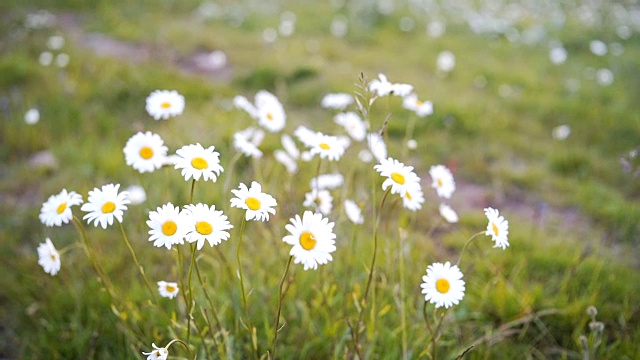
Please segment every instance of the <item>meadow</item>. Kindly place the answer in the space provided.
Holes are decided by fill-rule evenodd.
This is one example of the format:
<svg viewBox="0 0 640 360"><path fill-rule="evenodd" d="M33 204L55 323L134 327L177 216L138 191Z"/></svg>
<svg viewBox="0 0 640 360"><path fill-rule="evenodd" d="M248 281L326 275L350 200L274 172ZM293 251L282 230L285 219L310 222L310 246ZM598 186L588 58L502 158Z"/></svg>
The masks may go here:
<svg viewBox="0 0 640 360"><path fill-rule="evenodd" d="M0 359L167 358L165 353L154 354L152 344L168 349L168 359L269 359L640 359L640 156L640 7L632 2L460 1L171 1L8 0L0 4L0 256ZM169 202L180 207L200 203L215 206L229 220L228 239L196 249L195 242L156 247L149 237L150 214ZM148 131L161 137L171 156L186 145L215 146L222 171L212 180L185 178L172 159L144 174L128 165L123 149L135 133ZM370 141L355 138L333 118L342 111L321 106L321 100L329 93L347 93L355 100L345 108L365 121L368 134L381 134L388 156L412 167L425 198L418 209L406 209L407 198L383 189L385 181L405 182L381 176ZM291 232L293 218L308 211L329 221L335 240L331 258L308 270L290 253L292 245L305 248L304 235ZM83 219L90 192L109 184L143 187L145 196L128 204L121 220L103 228ZM429 265L447 262L460 267L465 284L463 297L447 308L426 301L421 285ZM245 220L245 209L230 206L241 183L249 187L255 181L278 202L267 221ZM287 116L283 128L272 131L254 118L237 96L251 103L261 90L274 94ZM40 215L44 203L63 189L81 194L84 204L72 207L74 219L61 226L45 226ZM433 103L433 112L423 117L404 106L402 96L377 94L370 85L382 73L393 83L410 84L420 101ZM184 99L184 110L157 121L144 106L155 90L176 90ZM37 248L49 237L59 253L61 268L53 277L40 266ZM492 235L485 208L497 209L508 222L508 246L501 248ZM329 189L333 207L322 210L311 180L322 174L341 174ZM431 168L444 164L453 174L455 189L449 199L436 192ZM264 139L243 135L256 144L262 156L244 156L234 139L248 127L263 130ZM337 149L349 143L333 161L318 146L316 132L339 136ZM303 155L287 154L298 169L290 171L275 155L286 151L281 135L288 135ZM180 290L172 299L158 293L157 281L175 282ZM343 205L350 198L362 212L363 223L354 222ZM438 207L448 203L460 219L446 222ZM293 233L298 245L283 241Z"/></svg>

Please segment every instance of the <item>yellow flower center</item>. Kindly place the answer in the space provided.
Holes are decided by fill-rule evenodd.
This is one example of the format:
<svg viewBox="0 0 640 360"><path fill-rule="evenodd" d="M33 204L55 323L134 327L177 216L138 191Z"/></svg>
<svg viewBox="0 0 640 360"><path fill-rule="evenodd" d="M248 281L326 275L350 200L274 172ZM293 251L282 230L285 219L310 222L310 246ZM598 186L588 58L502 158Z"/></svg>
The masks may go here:
<svg viewBox="0 0 640 360"><path fill-rule="evenodd" d="M423 102L419 100L416 100L415 103L416 106L419 107L423 104Z"/></svg>
<svg viewBox="0 0 640 360"><path fill-rule="evenodd" d="M139 152L139 154L142 158L146 160L151 158L153 155L154 154L153 150L149 147L145 146L146 147L141 148Z"/></svg>
<svg viewBox="0 0 640 360"><path fill-rule="evenodd" d="M260 209L261 205L260 201L258 199L251 197L250 197L245 200L245 204L247 205L250 210L255 210L253 211Z"/></svg>
<svg viewBox="0 0 640 360"><path fill-rule="evenodd" d="M320 143L319 146L321 149L326 150L330 150L331 148L328 144L324 143Z"/></svg>
<svg viewBox="0 0 640 360"><path fill-rule="evenodd" d="M449 281L443 278L436 280L436 290L441 293L444 294L448 293L450 289L450 285Z"/></svg>
<svg viewBox="0 0 640 360"><path fill-rule="evenodd" d="M53 254L53 252L50 256L52 261L56 261L56 254Z"/></svg>
<svg viewBox="0 0 640 360"><path fill-rule="evenodd" d="M300 236L299 240L301 245L303 249L308 250L312 250L315 246L317 242L312 232L303 232Z"/></svg>
<svg viewBox="0 0 640 360"><path fill-rule="evenodd" d="M273 120L273 115L271 113L267 113L267 119L271 121Z"/></svg>
<svg viewBox="0 0 640 360"><path fill-rule="evenodd" d="M208 168L208 164L206 160L202 158L198 157L196 157L192 159L191 164L195 169L200 170L206 169Z"/></svg>
<svg viewBox="0 0 640 360"><path fill-rule="evenodd" d="M167 236L170 236L175 234L177 230L177 225L174 221L168 220L162 226L162 233Z"/></svg>
<svg viewBox="0 0 640 360"><path fill-rule="evenodd" d="M443 182L442 179L438 178L437 181L437 185L438 187L442 187L443 186Z"/></svg>
<svg viewBox="0 0 640 360"><path fill-rule="evenodd" d="M57 208L57 210L56 210L58 214L62 214L66 209L67 208L67 204L65 203L60 204Z"/></svg>
<svg viewBox="0 0 640 360"><path fill-rule="evenodd" d="M176 288L170 285L166 285L166 291L170 293L171 293L175 292Z"/></svg>
<svg viewBox="0 0 640 360"><path fill-rule="evenodd" d="M405 183L405 179L403 175L399 173L395 172L391 174L391 179L397 183L401 185L402 185Z"/></svg>
<svg viewBox="0 0 640 360"><path fill-rule="evenodd" d="M213 230L211 225L207 222L202 221L196 223L196 230L199 234L203 235L207 235L211 234Z"/></svg>
<svg viewBox="0 0 640 360"><path fill-rule="evenodd" d="M170 108L171 107L171 103L167 102L164 102L160 104L161 108L166 109Z"/></svg>
<svg viewBox="0 0 640 360"><path fill-rule="evenodd" d="M496 224L494 223L492 223L492 228L496 236L499 236L499 230Z"/></svg>
<svg viewBox="0 0 640 360"><path fill-rule="evenodd" d="M407 193L405 195L408 200L411 200L412 198L409 192L405 192Z"/></svg>
<svg viewBox="0 0 640 360"><path fill-rule="evenodd" d="M116 207L114 202L109 201L104 204L103 205L101 209L103 213L112 213L115 209Z"/></svg>

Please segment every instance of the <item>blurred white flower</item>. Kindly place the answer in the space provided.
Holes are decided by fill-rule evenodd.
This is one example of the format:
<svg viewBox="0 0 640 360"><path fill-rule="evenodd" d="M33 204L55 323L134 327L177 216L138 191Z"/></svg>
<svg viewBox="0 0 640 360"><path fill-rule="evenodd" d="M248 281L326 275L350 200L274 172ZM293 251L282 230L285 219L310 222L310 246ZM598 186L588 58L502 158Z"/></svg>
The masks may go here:
<svg viewBox="0 0 640 360"><path fill-rule="evenodd" d="M330 109L343 110L348 106L353 103L354 100L352 95L345 93L331 93L324 95L321 101L321 107Z"/></svg>
<svg viewBox="0 0 640 360"><path fill-rule="evenodd" d="M335 173L331 174L323 174L311 179L310 184L311 189L334 189L339 187L343 185L344 181L344 176L339 173Z"/></svg>
<svg viewBox="0 0 640 360"><path fill-rule="evenodd" d="M39 121L40 117L40 114L37 108L31 108L25 113L24 118L25 123L31 125L35 124Z"/></svg>
<svg viewBox="0 0 640 360"><path fill-rule="evenodd" d="M599 85L604 86L608 86L612 84L614 80L614 76L612 71L611 70L606 68L601 68L603 69L598 69L596 72L596 80Z"/></svg>
<svg viewBox="0 0 640 360"><path fill-rule="evenodd" d="M346 215L349 220L355 224L362 224L364 221L364 219L360 208L353 200L347 199L344 202L344 210Z"/></svg>
<svg viewBox="0 0 640 360"><path fill-rule="evenodd" d="M553 128L552 133L552 138L558 140L564 140L570 135L571 131L570 127L571 126L564 124Z"/></svg>
<svg viewBox="0 0 640 360"><path fill-rule="evenodd" d="M53 55L51 52L47 51L43 52L42 52L39 57L39 63L43 66L50 66L53 60Z"/></svg>
<svg viewBox="0 0 640 360"><path fill-rule="evenodd" d="M339 113L335 115L334 120L335 123L342 126L353 139L357 141L363 141L366 136L366 123L354 112L348 112L344 113Z"/></svg>
<svg viewBox="0 0 640 360"><path fill-rule="evenodd" d="M132 205L137 205L141 204L145 202L147 198L144 188L138 185L132 185L125 189L125 191L129 193L129 198L131 206Z"/></svg>
<svg viewBox="0 0 640 360"><path fill-rule="evenodd" d="M439 71L447 73L451 71L455 68L456 63L456 59L454 54L450 51L444 51L438 53L436 64Z"/></svg>
<svg viewBox="0 0 640 360"><path fill-rule="evenodd" d="M58 35L53 35L55 36L50 36L47 41L47 47L52 50L57 50L61 49L64 45L65 44L65 40L62 36Z"/></svg>
<svg viewBox="0 0 640 360"><path fill-rule="evenodd" d="M563 64L566 60L568 56L568 54L565 48L561 46L557 46L552 48L549 52L549 58L552 63L556 65L558 65Z"/></svg>
<svg viewBox="0 0 640 360"><path fill-rule="evenodd" d="M598 56L602 56L606 55L608 51L608 47L607 46L603 41L599 40L592 40L589 45L590 50L593 54Z"/></svg>
<svg viewBox="0 0 640 360"><path fill-rule="evenodd" d="M39 258L38 262L43 268L45 272L53 276L59 271L61 266L60 255L51 241L50 238L46 238L45 243L40 243L37 249L38 254Z"/></svg>

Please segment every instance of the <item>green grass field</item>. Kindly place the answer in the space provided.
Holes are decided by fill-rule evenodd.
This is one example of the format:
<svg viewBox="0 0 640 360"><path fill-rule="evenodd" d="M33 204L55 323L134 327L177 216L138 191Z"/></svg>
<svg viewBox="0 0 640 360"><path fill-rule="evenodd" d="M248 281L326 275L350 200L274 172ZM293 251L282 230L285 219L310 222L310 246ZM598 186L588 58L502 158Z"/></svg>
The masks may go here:
<svg viewBox="0 0 640 360"><path fill-rule="evenodd" d="M11 1L0 3L0 160L0 359L147 358L141 354L176 339L189 342L190 352L174 342L168 358L271 358L280 283L291 247L282 241L289 219L310 209L302 205L319 160L298 161L299 172L292 176L273 158L283 132L290 135L300 125L329 134L345 134L333 121L334 112L320 107L321 97L332 92L356 93L361 74L370 81L383 72L391 81L412 84L420 99L433 101L434 113L422 119L403 107L400 97L380 97L370 106L370 122L374 132L384 127L389 156L415 168L427 200L418 212L407 211L393 194L380 212L382 178L356 155L365 145L353 141L339 162L322 161L322 173L341 172L346 184L332 192L334 201L329 220L335 222L336 246L332 261L314 271L293 263L285 279L276 357L293 359L362 358L373 359L640 359L640 180L620 163L640 146L640 27L637 7L619 1L593 8L567 1L560 6L517 2L480 6L481 2L390 2L360 1L302 2L94 1ZM160 134L171 154L186 144L214 145L225 170L216 182L196 182L192 201L217 205L234 225L227 242L195 252L207 293L193 270L190 308L182 282L177 299L150 296L117 224L104 229L84 223L90 248L111 285L109 294L82 247L82 237L72 224L47 228L38 218L43 202L64 188L82 195L107 183L143 186L148 200L125 211L123 227L154 291L156 281L187 279L192 249L185 243L181 251L156 248L148 240L148 213L165 203L188 204L192 185L170 166L143 175L126 165L122 147L139 130ZM495 207L509 222L509 248L495 249L489 237L480 236L466 249L460 266L467 286L463 301L447 310L426 306L429 325L424 320L425 299L420 287L426 267L435 262L456 262L468 238L487 227L485 207ZM233 133L258 124L248 114L232 107L234 95L252 98L262 88L275 94L284 106L288 120L282 133L268 133L260 147L265 155L259 160L235 156ZM240 261L249 309L243 307L236 257L244 210L229 207L230 189L257 180L279 203L269 222L246 222ZM461 218L457 224L442 222L428 170L438 163L451 168L458 188L449 202ZM187 99L183 114L165 121L155 121L145 110L145 98L156 89L176 90ZM61 271L53 278L38 265L37 246L49 236L62 256ZM474 33L469 27L473 11L509 28L500 32ZM344 198L354 199L363 208L364 225L352 225L341 208ZM216 69L205 69L198 60L217 49L226 53L226 65ZM456 55L455 69L448 73L436 69L437 54L446 49ZM374 247L375 213L381 213L371 293L364 299ZM295 13L295 31L290 37L277 33L284 11ZM550 43L560 42L569 55L565 63L556 65L549 60ZM407 125L415 120L416 150L405 149ZM590 52L590 41L599 39L609 47L604 57ZM447 25L443 36L429 36L427 27L438 20ZM552 129L567 124L572 131L564 141L552 138ZM30 108L39 109L40 121L28 125L23 118ZM48 48L47 41L56 34L66 39L61 49ZM348 23L345 37L332 36L330 27ZM52 53L52 65L40 65L44 51ZM60 52L69 55L68 66L57 66ZM590 305L598 309L595 319L586 313ZM637 158L628 160L632 171L640 166ZM435 342L433 323L441 321ZM396 4L392 12L383 14L387 4ZM74 215L82 219L80 207L73 208Z"/></svg>

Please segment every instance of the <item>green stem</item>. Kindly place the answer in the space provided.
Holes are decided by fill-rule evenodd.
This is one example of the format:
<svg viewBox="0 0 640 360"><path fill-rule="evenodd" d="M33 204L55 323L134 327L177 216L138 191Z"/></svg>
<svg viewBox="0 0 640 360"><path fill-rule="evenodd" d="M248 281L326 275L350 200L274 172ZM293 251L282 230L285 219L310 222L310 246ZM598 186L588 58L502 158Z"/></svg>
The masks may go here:
<svg viewBox="0 0 640 360"><path fill-rule="evenodd" d="M198 263L196 258L194 262L197 276L202 288L204 294L210 307L218 328L218 330L221 334L225 334L223 329L217 312L215 308L212 300L207 290L206 284L201 274Z"/></svg>
<svg viewBox="0 0 640 360"><path fill-rule="evenodd" d="M234 156L229 162L228 167L227 165L228 172L226 176L225 183L224 181L223 191L225 194L228 192L230 183L232 178L233 170L237 161L239 160L242 155L242 153L241 152L237 152Z"/></svg>
<svg viewBox="0 0 640 360"><path fill-rule="evenodd" d="M374 243L374 249L370 269L367 284L365 290L364 296L362 301L363 303L363 307L366 306L366 302L367 298L372 282L377 253L378 243L378 230L380 218L385 201L389 193L390 193L391 187L389 187L382 198L378 213L376 217L374 228L374 233L373 237Z"/></svg>
<svg viewBox="0 0 640 360"><path fill-rule="evenodd" d="M459 266L465 251L472 241L477 237L485 233L484 230L473 235L468 239L463 247L462 252L461 250L460 256L456 264L456 266Z"/></svg>
<svg viewBox="0 0 640 360"><path fill-rule="evenodd" d="M193 298L192 281L191 283L192 276L195 260L196 244L191 244L190 249L191 247L191 256L189 268L187 277L188 291L188 299L187 310L188 324L190 324L191 316L192 316ZM190 343L190 338L191 328L192 327L188 326L187 331L187 343Z"/></svg>
<svg viewBox="0 0 640 360"><path fill-rule="evenodd" d="M406 158L408 152L408 148L407 144L408 142L411 138L413 134L416 122L416 116L411 116L411 117L407 125L405 133L405 136L402 149L402 158Z"/></svg>
<svg viewBox="0 0 640 360"><path fill-rule="evenodd" d="M189 204L193 204L193 199L194 191L196 180L194 179L193 178L190 190Z"/></svg>
<svg viewBox="0 0 640 360"><path fill-rule="evenodd" d="M164 348L168 350L171 345L177 342L178 343L184 347L188 352L189 354L189 358L193 359L194 360L196 359L195 355L192 353L190 348L188 345L188 344L181 340L177 339L172 339Z"/></svg>
<svg viewBox="0 0 640 360"><path fill-rule="evenodd" d="M127 236L123 226L121 222L118 222L122 235L129 250L134 260L134 262L137 268L145 283L145 284L153 299L154 303L157 303L156 295L147 278L144 272L143 268L140 264L138 260L134 250Z"/></svg>
<svg viewBox="0 0 640 360"><path fill-rule="evenodd" d="M272 359L275 360L276 358L276 349L278 337L280 316L281 314L282 303L284 296L283 289L284 285L291 263L293 259L293 256L290 256L288 261L284 272L279 284L279 299L276 318L274 331L275 331L272 348Z"/></svg>
<svg viewBox="0 0 640 360"><path fill-rule="evenodd" d="M238 272L240 280L240 286L242 297L243 303L243 307L247 321L248 331L249 329L250 338L252 337L254 329L251 322L251 318L249 313L244 285L244 281L241 261L240 259L241 247L243 236L244 231L246 223L246 216L243 216L241 224L239 239L237 247L237 256ZM257 360L258 358L257 348L254 347L254 355Z"/></svg>
<svg viewBox="0 0 640 360"><path fill-rule="evenodd" d="M179 277L181 291L183 299L187 308L187 325L188 323L187 329L190 329L190 323L191 317L189 316L190 308L190 303L187 296L187 289L184 285L183 262L184 257L181 250L181 246L177 246L177 258Z"/></svg>

